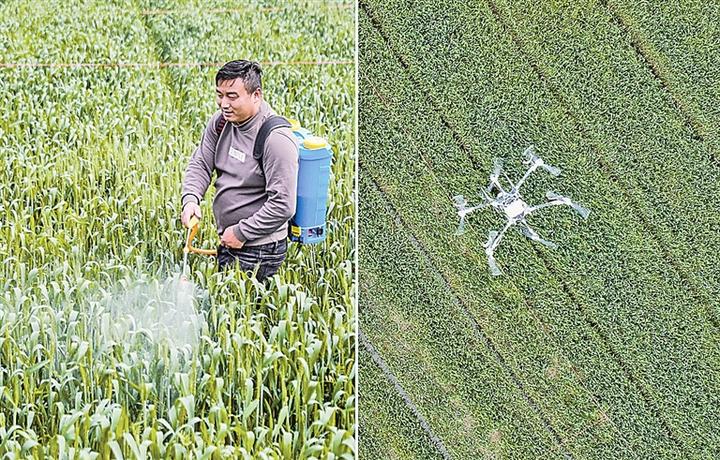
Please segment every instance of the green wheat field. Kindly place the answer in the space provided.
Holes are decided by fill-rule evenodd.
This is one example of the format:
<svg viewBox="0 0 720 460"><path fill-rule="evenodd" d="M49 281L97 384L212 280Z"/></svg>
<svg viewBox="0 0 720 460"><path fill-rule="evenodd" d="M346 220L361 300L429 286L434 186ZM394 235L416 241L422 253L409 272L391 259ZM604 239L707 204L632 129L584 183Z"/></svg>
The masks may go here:
<svg viewBox="0 0 720 460"><path fill-rule="evenodd" d="M360 327L360 457L378 459L720 459L720 173L720 9L717 2L690 0L659 2L632 0L481 0L469 2L417 0L359 0ZM506 220L491 211L474 213L463 236L453 235L459 220L451 198L459 193L478 202L496 158L505 158L509 176L517 181L524 172L522 152L531 144L546 162L563 169L559 178L535 172L523 190L531 204L541 203L546 189L568 195L592 211L586 221L561 206L527 219L540 235L559 244L556 250L534 243L515 230L509 231L494 255L504 275L491 277L484 248L490 230L502 227Z"/></svg>

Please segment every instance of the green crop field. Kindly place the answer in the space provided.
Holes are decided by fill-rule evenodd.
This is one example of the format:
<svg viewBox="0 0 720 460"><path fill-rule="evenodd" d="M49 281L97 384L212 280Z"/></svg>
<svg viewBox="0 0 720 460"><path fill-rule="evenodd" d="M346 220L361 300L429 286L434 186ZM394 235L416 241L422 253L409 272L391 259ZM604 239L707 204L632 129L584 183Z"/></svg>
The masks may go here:
<svg viewBox="0 0 720 460"><path fill-rule="evenodd" d="M176 0L36 2L0 1L0 287L0 458L184 458L352 459L356 451L356 412L354 184L355 170L355 8L352 2L314 1L203 2ZM326 241L316 246L290 245L286 264L265 286L240 271L218 274L214 258L190 254L190 284L178 284L186 232L179 222L181 178L188 161L215 106L214 75L221 64L232 59L251 59L263 63L265 98L278 113L298 119L305 128L327 138L334 150ZM210 248L218 243L211 210L212 188L202 205L204 217L196 245Z"/></svg>
<svg viewBox="0 0 720 460"><path fill-rule="evenodd" d="M720 264L720 154L718 150L718 30L720 11L707 3L685 0L660 8L648 2L610 0L537 2L501 0L466 2L414 0L359 0L360 294L359 378L360 457L397 459L564 458L718 458L720 454L720 308ZM474 213L465 234L454 236L458 220L451 197L458 194L475 198L487 184L495 156L505 158L512 178L522 175L521 152L533 143L540 157L564 170L558 178L537 171L524 189L531 204L542 202L546 189L565 194L592 210L586 222L563 207L529 218L537 232L560 245L553 251L510 230L495 254L504 276L491 277L483 247L489 232L505 222L492 211Z"/></svg>

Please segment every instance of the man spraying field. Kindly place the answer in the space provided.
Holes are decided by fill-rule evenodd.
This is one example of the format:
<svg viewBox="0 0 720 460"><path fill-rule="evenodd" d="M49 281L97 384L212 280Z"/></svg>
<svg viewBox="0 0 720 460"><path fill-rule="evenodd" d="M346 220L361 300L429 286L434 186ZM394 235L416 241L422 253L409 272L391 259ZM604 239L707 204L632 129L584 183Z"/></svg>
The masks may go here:
<svg viewBox="0 0 720 460"><path fill-rule="evenodd" d="M217 174L215 181L216 194L213 203L213 210L220 239L217 255L219 269L224 269L237 262L241 269L251 272L257 268L257 279L263 280L277 272L285 258L287 250L288 222L295 214L298 176L298 143L286 119L278 116L263 98L260 65L254 62L239 60L226 63L216 74L216 94L219 110L210 119L204 131L200 144L191 156L182 185L182 224L189 228L192 216L201 218L200 202L211 182L213 171Z"/></svg>

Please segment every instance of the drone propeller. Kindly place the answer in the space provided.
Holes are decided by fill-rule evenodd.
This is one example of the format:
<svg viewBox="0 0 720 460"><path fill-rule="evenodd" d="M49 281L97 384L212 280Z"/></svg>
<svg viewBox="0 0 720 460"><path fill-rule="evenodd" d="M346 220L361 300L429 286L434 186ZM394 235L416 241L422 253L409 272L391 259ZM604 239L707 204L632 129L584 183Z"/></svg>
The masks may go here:
<svg viewBox="0 0 720 460"><path fill-rule="evenodd" d="M497 246L498 246L504 235L514 223L510 220L499 232L494 230L489 232L489 237L484 247L488 260L489 267L492 275L497 276L502 274L495 261L494 252Z"/></svg>
<svg viewBox="0 0 720 460"><path fill-rule="evenodd" d="M529 226L526 222L520 222L521 230L524 235L530 239L538 242L552 249L556 249L557 245L553 242L546 240L542 238L531 228Z"/></svg>
<svg viewBox="0 0 720 460"><path fill-rule="evenodd" d="M556 177L560 175L561 169L557 167L545 163L543 159L536 155L534 145L531 145L525 150L523 154L525 158L524 164L542 168L549 172L552 175Z"/></svg>
<svg viewBox="0 0 720 460"><path fill-rule="evenodd" d="M457 196L453 196L453 199L455 207L460 211L467 209L468 205L468 203L466 199L463 195L455 195Z"/></svg>
<svg viewBox="0 0 720 460"><path fill-rule="evenodd" d="M590 210L574 202L569 198L558 194L551 191L546 192L546 197L548 200L560 202L564 204L568 205L574 209L579 214L585 219L589 217Z"/></svg>
<svg viewBox="0 0 720 460"><path fill-rule="evenodd" d="M454 205L457 208L460 219L459 225L454 235L459 235L463 234L465 230L465 226L466 216L471 213L478 210L486 207L490 205L490 198L486 198L485 202L475 206L470 206L466 200L463 195L457 195L453 197Z"/></svg>
<svg viewBox="0 0 720 460"><path fill-rule="evenodd" d="M484 245L490 271L493 276L500 276L502 273L497 264L494 257L494 250L497 245L497 241L499 238L499 232L494 230L489 232L489 236L487 241Z"/></svg>
<svg viewBox="0 0 720 460"><path fill-rule="evenodd" d="M503 164L503 159L499 158L495 158L493 164L493 171L491 175L491 180L497 180L502 170Z"/></svg>
<svg viewBox="0 0 720 460"><path fill-rule="evenodd" d="M547 164L541 159L539 160L543 163L539 165L544 169L547 170L550 174L556 177L560 175L561 171L561 169L557 167Z"/></svg>
<svg viewBox="0 0 720 460"><path fill-rule="evenodd" d="M462 235L465 231L465 217L467 213L465 212L468 208L468 203L463 195L457 195L453 197L455 207L458 209L458 214L460 217L460 221L457 229L454 234L457 235Z"/></svg>
<svg viewBox="0 0 720 460"><path fill-rule="evenodd" d="M493 188L498 188L502 193L503 190L499 182L499 177L502 172L503 164L503 160L500 158L495 158L493 165L493 170L490 176L490 182L488 186L485 191L486 195L492 192Z"/></svg>
<svg viewBox="0 0 720 460"><path fill-rule="evenodd" d="M499 268L492 253L488 253L487 255L488 259L488 263L490 271L492 276L498 276L502 275L502 271Z"/></svg>
<svg viewBox="0 0 720 460"><path fill-rule="evenodd" d="M524 163L527 164L531 164L536 160L534 159L538 158L535 154L535 149L534 145L529 145L531 146L527 147L523 153L523 155L525 158Z"/></svg>

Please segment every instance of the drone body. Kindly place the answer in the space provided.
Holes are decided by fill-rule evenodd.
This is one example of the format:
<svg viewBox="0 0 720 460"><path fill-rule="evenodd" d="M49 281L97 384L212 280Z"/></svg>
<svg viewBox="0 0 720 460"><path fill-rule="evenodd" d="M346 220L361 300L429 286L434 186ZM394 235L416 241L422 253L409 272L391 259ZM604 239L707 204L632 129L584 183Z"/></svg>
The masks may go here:
<svg viewBox="0 0 720 460"><path fill-rule="evenodd" d="M483 200L481 204L471 207L462 195L455 196L454 199L460 220L456 234L463 234L466 216L476 210L491 207L507 218L507 223L499 232L495 230L489 232L489 239L484 245L491 273L496 276L502 273L498 267L494 258L494 252L508 229L515 225L519 226L522 233L531 240L536 241L551 248L557 248L556 244L540 237L527 223L526 217L540 209L552 206L565 205L570 206L584 218L588 217L590 211L574 202L570 198L548 191L546 194L547 202L536 206L530 206L523 199L520 193L520 188L530 175L538 168L543 168L554 176L560 175L560 169L547 164L539 157L535 155L534 146L529 146L524 153L525 159L524 164L529 165L528 171L517 183L513 183L502 171L502 160L496 159L494 163L494 170L490 177L490 183L486 189L482 190ZM500 182L501 173L511 187L507 192Z"/></svg>

